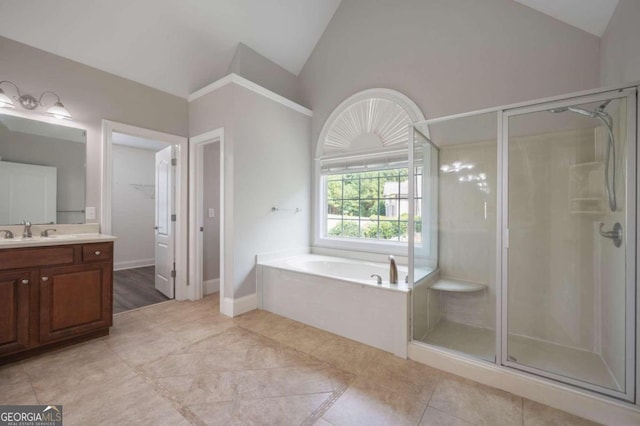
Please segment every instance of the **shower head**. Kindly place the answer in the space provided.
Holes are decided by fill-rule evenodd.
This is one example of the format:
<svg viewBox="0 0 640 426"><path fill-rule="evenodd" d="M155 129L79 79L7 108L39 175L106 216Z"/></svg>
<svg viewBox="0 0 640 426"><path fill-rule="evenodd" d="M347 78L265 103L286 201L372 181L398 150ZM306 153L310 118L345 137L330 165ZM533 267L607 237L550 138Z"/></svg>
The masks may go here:
<svg viewBox="0 0 640 426"><path fill-rule="evenodd" d="M594 117L598 114L595 112L586 110L581 108L570 106L568 107L561 107L555 108L548 110L549 112L556 113L560 113L564 112L569 111L586 116L590 117Z"/></svg>
<svg viewBox="0 0 640 426"><path fill-rule="evenodd" d="M613 99L608 99L599 106L595 111L604 112L605 109L612 100Z"/></svg>

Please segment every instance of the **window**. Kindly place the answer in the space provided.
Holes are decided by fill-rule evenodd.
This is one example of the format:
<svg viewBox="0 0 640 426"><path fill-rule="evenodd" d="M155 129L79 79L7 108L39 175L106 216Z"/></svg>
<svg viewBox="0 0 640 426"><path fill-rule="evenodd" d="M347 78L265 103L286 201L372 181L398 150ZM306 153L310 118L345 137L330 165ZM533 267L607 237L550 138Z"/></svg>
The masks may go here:
<svg viewBox="0 0 640 426"><path fill-rule="evenodd" d="M322 128L316 148L315 162L314 227L313 242L315 246L382 253L407 254L409 207L408 157L409 125L414 122L424 120L424 116L416 104L403 94L390 89L368 89L346 99L333 111ZM422 201L419 197L415 202L416 232L415 242L420 241ZM416 166L415 186L417 195L421 193L422 183L422 166Z"/></svg>
<svg viewBox="0 0 640 426"><path fill-rule="evenodd" d="M404 242L408 241L408 223L409 209L408 186L408 168L393 169L328 175L324 177L326 192L325 219L326 238L342 238ZM421 181L421 168L416 168L416 194L421 194L419 188ZM416 224L420 223L421 198L417 197L416 202Z"/></svg>

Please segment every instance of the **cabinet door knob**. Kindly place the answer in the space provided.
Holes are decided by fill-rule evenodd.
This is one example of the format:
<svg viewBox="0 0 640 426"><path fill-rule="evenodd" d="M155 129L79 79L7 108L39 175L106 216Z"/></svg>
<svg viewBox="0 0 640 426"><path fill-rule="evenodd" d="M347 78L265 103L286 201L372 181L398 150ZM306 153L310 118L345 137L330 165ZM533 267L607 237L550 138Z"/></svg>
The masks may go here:
<svg viewBox="0 0 640 426"><path fill-rule="evenodd" d="M29 280L28 279L24 279L20 282L22 282L22 284L28 284L29 282Z"/></svg>
<svg viewBox="0 0 640 426"><path fill-rule="evenodd" d="M101 254L101 251L95 251L95 255L97 256Z"/></svg>
<svg viewBox="0 0 640 426"><path fill-rule="evenodd" d="M45 276L44 276L40 279L44 282L48 281L49 278Z"/></svg>

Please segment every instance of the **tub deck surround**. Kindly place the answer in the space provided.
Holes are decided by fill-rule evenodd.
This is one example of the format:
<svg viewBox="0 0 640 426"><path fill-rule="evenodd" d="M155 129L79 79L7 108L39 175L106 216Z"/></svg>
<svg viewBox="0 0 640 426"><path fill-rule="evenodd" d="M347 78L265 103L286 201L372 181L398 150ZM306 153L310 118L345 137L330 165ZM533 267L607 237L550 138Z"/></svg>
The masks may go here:
<svg viewBox="0 0 640 426"><path fill-rule="evenodd" d="M258 300L259 308L392 353L404 359L407 355L411 287L403 280L407 273L407 266L398 265L399 284L389 284L389 264L370 261L307 253L278 259L262 260L258 256ZM383 283L379 285L372 274L379 274L383 279Z"/></svg>

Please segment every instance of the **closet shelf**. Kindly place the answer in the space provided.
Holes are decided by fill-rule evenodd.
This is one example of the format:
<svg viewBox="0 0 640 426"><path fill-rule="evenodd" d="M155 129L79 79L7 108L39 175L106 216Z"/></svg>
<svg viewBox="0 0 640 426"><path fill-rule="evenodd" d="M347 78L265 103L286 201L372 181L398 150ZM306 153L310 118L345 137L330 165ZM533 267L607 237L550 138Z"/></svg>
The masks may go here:
<svg viewBox="0 0 640 426"><path fill-rule="evenodd" d="M431 290L435 290L453 292L474 292L481 291L487 288L487 285L480 283L470 282L448 278L441 278L434 283L430 288Z"/></svg>

